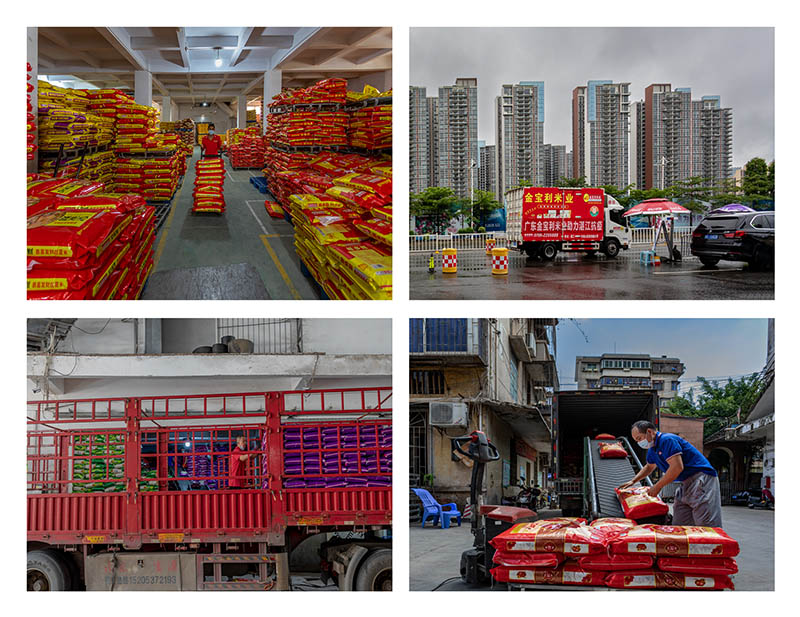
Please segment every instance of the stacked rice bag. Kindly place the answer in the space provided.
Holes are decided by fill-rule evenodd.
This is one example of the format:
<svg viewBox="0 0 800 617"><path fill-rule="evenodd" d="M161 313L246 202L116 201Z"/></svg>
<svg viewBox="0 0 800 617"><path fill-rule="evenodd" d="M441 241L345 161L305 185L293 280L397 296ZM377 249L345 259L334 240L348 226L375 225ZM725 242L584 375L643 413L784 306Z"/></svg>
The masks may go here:
<svg viewBox="0 0 800 617"><path fill-rule="evenodd" d="M266 150L264 139L259 135L255 135L246 133L235 135L235 140L232 144L229 137L228 144L228 154L232 168L263 168Z"/></svg>
<svg viewBox="0 0 800 617"><path fill-rule="evenodd" d="M270 142L285 147L324 147L347 146L348 113L343 111L292 111L286 113L270 114L265 138Z"/></svg>
<svg viewBox="0 0 800 617"><path fill-rule="evenodd" d="M221 214L225 212L224 187L225 172L223 160L219 158L199 159L195 167L195 178L193 196L194 200L192 212Z"/></svg>
<svg viewBox="0 0 800 617"><path fill-rule="evenodd" d="M287 89L274 96L269 106L271 110L279 106L301 104L344 104L347 100L347 80L336 78L330 78L322 80L307 88L297 89Z"/></svg>
<svg viewBox="0 0 800 617"><path fill-rule="evenodd" d="M373 150L392 148L392 105L381 105L363 108L348 112L350 117L347 135L348 143L351 147Z"/></svg>
<svg viewBox="0 0 800 617"><path fill-rule="evenodd" d="M284 458L283 462L284 488L334 488L364 486L371 487L391 486L391 426L383 424L339 424L335 425L301 426L290 426L283 429Z"/></svg>
<svg viewBox="0 0 800 617"><path fill-rule="evenodd" d="M658 497L651 497L648 493L648 487L639 486L624 489L616 488L615 491L620 502L626 517L635 520L639 520L653 517L666 515L669 510L669 506Z"/></svg>
<svg viewBox="0 0 800 617"><path fill-rule="evenodd" d="M111 150L88 154L81 160L81 156L70 157L62 159L58 162L58 178L67 177L102 182L108 184L113 183L116 166L116 158ZM42 176L53 178L55 172L56 160L52 158L39 161L39 171Z"/></svg>
<svg viewBox="0 0 800 617"><path fill-rule="evenodd" d="M115 192L126 193L132 192L140 195L148 201L167 201L171 199L177 189L180 178L180 165L185 163L185 159L176 154L171 156L142 158L134 157L121 157L116 160L116 166L114 188Z"/></svg>
<svg viewBox="0 0 800 617"><path fill-rule="evenodd" d="M72 493L121 492L125 490L124 473L124 457L125 451L124 436L120 434L87 434L75 436L73 445L72 486Z"/></svg>
<svg viewBox="0 0 800 617"><path fill-rule="evenodd" d="M156 108L132 103L127 103L116 106L116 134L115 151L128 153L133 152L143 152L149 150L159 150L164 149L163 141L157 137L157 128L158 112Z"/></svg>
<svg viewBox="0 0 800 617"><path fill-rule="evenodd" d="M142 197L133 194L121 195L98 192L97 186L83 181L57 179L32 182L28 189L27 248L27 287L29 299L137 299L153 266L153 247L155 239L155 224L154 207L146 205Z"/></svg>
<svg viewBox="0 0 800 617"><path fill-rule="evenodd" d="M26 140L26 154L27 160L33 160L38 147L36 143L37 139L36 134L37 126L36 122L37 118L32 105L31 93L36 89L31 82L31 78L30 72L32 69L30 63L27 63L27 122L26 131L27 135Z"/></svg>

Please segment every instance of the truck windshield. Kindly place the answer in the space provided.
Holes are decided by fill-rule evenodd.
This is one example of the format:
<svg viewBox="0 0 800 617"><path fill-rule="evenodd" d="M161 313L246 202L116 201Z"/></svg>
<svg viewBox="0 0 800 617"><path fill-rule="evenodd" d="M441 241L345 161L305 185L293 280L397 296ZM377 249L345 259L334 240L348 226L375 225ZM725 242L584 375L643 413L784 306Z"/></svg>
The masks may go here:
<svg viewBox="0 0 800 617"><path fill-rule="evenodd" d="M627 220L622 215L622 210L610 210L609 213L609 217L611 221L615 223L624 227L627 227Z"/></svg>

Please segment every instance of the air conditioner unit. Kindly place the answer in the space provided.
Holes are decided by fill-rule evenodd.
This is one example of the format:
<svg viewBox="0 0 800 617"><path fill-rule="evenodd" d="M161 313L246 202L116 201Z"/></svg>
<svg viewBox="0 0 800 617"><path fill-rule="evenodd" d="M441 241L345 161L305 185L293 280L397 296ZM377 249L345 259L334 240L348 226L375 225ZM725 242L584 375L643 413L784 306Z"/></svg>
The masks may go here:
<svg viewBox="0 0 800 617"><path fill-rule="evenodd" d="M468 424L468 408L465 403L455 402L431 402L429 405L430 426L449 427L459 427L466 428Z"/></svg>

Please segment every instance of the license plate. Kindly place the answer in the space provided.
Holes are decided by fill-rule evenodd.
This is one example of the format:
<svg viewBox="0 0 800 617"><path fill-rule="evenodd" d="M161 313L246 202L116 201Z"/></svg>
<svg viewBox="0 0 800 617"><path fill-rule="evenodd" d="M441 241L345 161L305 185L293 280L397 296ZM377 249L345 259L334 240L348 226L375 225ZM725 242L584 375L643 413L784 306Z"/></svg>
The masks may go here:
<svg viewBox="0 0 800 617"><path fill-rule="evenodd" d="M714 240L718 239L719 236L716 234L707 234L705 239Z"/></svg>

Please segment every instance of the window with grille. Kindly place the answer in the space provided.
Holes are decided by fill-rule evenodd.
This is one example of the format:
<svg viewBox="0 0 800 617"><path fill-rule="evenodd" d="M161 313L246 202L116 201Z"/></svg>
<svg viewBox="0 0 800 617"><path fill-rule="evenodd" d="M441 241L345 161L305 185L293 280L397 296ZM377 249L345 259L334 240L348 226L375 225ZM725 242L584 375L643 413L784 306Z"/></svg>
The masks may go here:
<svg viewBox="0 0 800 617"><path fill-rule="evenodd" d="M412 370L410 374L410 394L445 394L446 392L444 373L440 370Z"/></svg>
<svg viewBox="0 0 800 617"><path fill-rule="evenodd" d="M302 339L302 319L216 319L218 340L225 336L232 336L239 339L247 339L253 342L254 346L253 352L257 354L294 354L303 352Z"/></svg>

